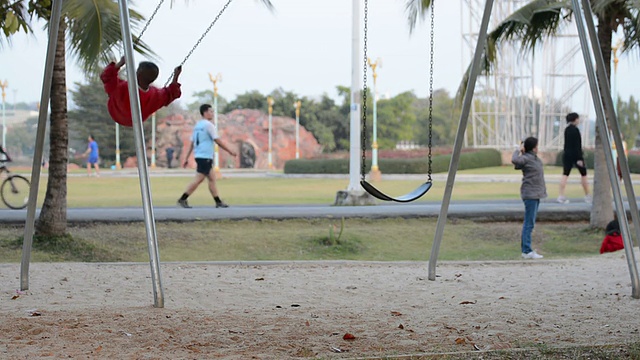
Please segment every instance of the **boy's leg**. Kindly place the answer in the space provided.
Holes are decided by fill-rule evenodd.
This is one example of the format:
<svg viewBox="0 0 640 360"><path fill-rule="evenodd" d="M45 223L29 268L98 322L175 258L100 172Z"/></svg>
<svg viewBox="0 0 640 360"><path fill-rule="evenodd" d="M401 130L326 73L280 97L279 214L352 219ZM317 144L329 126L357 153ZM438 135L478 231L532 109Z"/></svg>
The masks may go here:
<svg viewBox="0 0 640 360"><path fill-rule="evenodd" d="M523 200L525 207L525 215L522 229L521 242L521 250L522 254L527 254L532 251L531 246L531 236L533 229L535 221L535 217L534 200L526 199L528 200Z"/></svg>
<svg viewBox="0 0 640 360"><path fill-rule="evenodd" d="M211 171L207 177L208 181L208 187L211 194L214 199L218 197L219 196L216 184L215 172Z"/></svg>
<svg viewBox="0 0 640 360"><path fill-rule="evenodd" d="M568 176L566 175L562 175L560 182L559 189L559 199L561 199L565 198L564 193L565 195L566 183L567 185Z"/></svg>
<svg viewBox="0 0 640 360"><path fill-rule="evenodd" d="M91 176L91 163L89 162L88 161L86 166L87 168L87 176Z"/></svg>
<svg viewBox="0 0 640 360"><path fill-rule="evenodd" d="M187 187L184 192L187 196L190 196L197 188L200 184L205 179L205 175L201 174L202 173L197 173L194 179Z"/></svg>
<svg viewBox="0 0 640 360"><path fill-rule="evenodd" d="M95 173L96 171L96 176L99 176L100 171L99 170L99 165L96 161L96 163L94 163Z"/></svg>

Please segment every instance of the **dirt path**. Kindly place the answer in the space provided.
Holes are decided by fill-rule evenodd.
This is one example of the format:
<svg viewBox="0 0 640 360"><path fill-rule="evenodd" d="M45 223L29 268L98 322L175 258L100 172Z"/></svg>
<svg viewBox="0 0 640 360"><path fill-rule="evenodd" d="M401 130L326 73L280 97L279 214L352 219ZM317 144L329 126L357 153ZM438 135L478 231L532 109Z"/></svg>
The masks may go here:
<svg viewBox="0 0 640 360"><path fill-rule="evenodd" d="M588 345L631 342L640 340L640 300L632 299L628 267L623 252L583 259L497 262L443 262L439 264L437 281L427 280L427 263L292 263L264 265L170 263L161 265L166 308L154 309L149 264L36 263L31 265L30 290L19 294L19 264L0 264L0 358L7 358L202 359L216 358L237 359L350 358L355 357L531 347L538 343L553 346ZM356 339L343 340L346 333L352 334Z"/></svg>

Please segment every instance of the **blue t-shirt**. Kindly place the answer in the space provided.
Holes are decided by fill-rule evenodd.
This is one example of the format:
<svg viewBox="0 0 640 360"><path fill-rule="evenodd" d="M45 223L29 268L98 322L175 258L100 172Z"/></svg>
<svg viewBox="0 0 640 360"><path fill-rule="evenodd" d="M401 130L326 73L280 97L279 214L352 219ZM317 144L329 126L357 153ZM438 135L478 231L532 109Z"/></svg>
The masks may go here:
<svg viewBox="0 0 640 360"><path fill-rule="evenodd" d="M90 140L89 145L90 150L89 159L98 159L99 155L98 145L96 141L91 141Z"/></svg>
<svg viewBox="0 0 640 360"><path fill-rule="evenodd" d="M191 139L194 145L194 157L204 159L213 159L214 151L214 140L218 138L217 130L214 124L205 119L201 119L195 125Z"/></svg>

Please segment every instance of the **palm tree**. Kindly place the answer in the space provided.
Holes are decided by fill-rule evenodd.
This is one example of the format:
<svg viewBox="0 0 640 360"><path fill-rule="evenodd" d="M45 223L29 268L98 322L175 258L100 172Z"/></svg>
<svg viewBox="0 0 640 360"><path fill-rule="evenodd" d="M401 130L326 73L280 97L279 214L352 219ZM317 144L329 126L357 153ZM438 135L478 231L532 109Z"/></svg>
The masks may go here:
<svg viewBox="0 0 640 360"><path fill-rule="evenodd" d="M483 61L485 74L490 73L497 60L496 55L503 44L513 41L520 42L523 49L533 52L537 46L549 38L553 37L573 20L573 10L571 1L534 0L515 11L488 34ZM611 79L611 61L613 33L621 30L625 41L621 52L628 52L633 49L640 49L640 0L590 0L592 10L597 19L597 29L600 48L604 58L607 76ZM601 136L596 130L593 202L590 222L592 226L602 228L611 220L613 212L610 181L607 172ZM406 7L410 29L414 27L419 16L424 16L429 8L431 0L407 0ZM459 93L464 93L467 76L463 76Z"/></svg>
<svg viewBox="0 0 640 360"><path fill-rule="evenodd" d="M64 236L67 232L67 201L68 126L67 113L66 77L67 39L69 42L69 49L80 65L88 73L96 72L99 65L116 58L113 50L121 42L121 33L118 2L113 0L68 0L64 2L57 40L51 94L49 173L45 198L36 227L36 236ZM0 37L0 47L3 39L10 43L10 36L19 31L31 32L31 17L50 20L51 0L25 0L19 1L0 0L0 29L4 30ZM134 10L130 10L131 27L135 29L144 20L143 16ZM142 54L154 56L153 52L141 41L136 41L135 50ZM274 10L270 0L260 0L270 10Z"/></svg>
<svg viewBox="0 0 640 360"><path fill-rule="evenodd" d="M36 227L36 234L42 236L61 236L66 234L67 230L66 214L68 143L66 77L67 39L69 43L69 49L80 65L88 73L96 71L99 64L115 58L114 47L121 41L119 11L117 3L110 0L68 0L64 2L57 39L57 45L54 62L50 103L51 110L50 119L50 142L49 173L45 198ZM10 42L10 35L19 30L31 31L30 19L28 15L48 21L50 17L51 1L14 1L10 8L3 6L7 1L1 2L0 9L6 13L11 12L16 20L5 21L2 25L7 42ZM136 27L144 19L138 12L131 11L132 26ZM148 55L154 55L143 42L139 42L135 51ZM17 31L15 21L19 24Z"/></svg>

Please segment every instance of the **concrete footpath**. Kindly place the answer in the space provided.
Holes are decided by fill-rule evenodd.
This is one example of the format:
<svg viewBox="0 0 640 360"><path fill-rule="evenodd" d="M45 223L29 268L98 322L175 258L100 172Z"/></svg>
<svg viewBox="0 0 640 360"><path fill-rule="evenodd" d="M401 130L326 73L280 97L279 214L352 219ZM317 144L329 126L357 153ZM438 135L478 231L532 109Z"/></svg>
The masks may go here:
<svg viewBox="0 0 640 360"><path fill-rule="evenodd" d="M174 206L153 208L156 221L187 221L236 219L270 219L363 217L368 218L382 218L403 217L407 218L438 217L441 209L441 201L430 201L404 204L379 202L376 206L341 207L324 204L278 205L241 205L223 209L217 209L212 206L195 207L191 209L185 209ZM522 221L524 214L524 207L521 200L493 200L489 201L456 201L449 205L448 218L464 218L482 221ZM69 208L67 214L69 223L96 222L136 222L144 220L142 206L117 208ZM540 221L579 221L589 220L591 208L583 199L571 199L570 204L558 204L553 197L541 201L538 217ZM348 180L348 175L285 175L281 173L260 171L223 170L223 178L277 177L298 178L335 178ZM522 176L517 171L513 174L501 175L457 174L455 181L484 183L491 182L520 183ZM26 210L0 209L0 223L11 224L24 224L26 217ZM194 170L177 169L159 169L150 171L150 176L191 176ZM136 169L125 169L118 171L102 171L101 177L138 177ZM384 179L424 180L424 175L384 175ZM433 181L443 184L446 182L447 174L433 174ZM558 184L560 175L549 175L545 177L547 184ZM573 186L579 186L579 176L569 177L569 183ZM640 184L640 176L633 176L634 185ZM70 174L70 176L87 176L84 174Z"/></svg>

